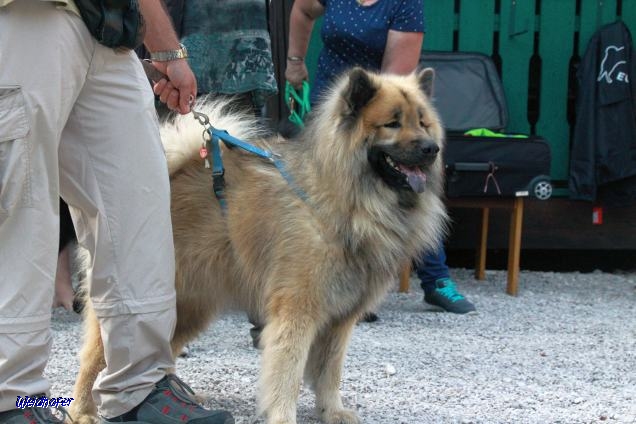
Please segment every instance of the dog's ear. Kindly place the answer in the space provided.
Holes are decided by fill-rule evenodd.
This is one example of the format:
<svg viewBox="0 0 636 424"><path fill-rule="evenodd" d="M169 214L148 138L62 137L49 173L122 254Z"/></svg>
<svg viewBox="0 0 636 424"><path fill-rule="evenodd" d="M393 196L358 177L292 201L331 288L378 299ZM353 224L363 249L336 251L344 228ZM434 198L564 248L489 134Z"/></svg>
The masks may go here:
<svg viewBox="0 0 636 424"><path fill-rule="evenodd" d="M425 68L418 73L418 77L420 88L430 99L433 95L433 86L435 74L433 68Z"/></svg>
<svg viewBox="0 0 636 424"><path fill-rule="evenodd" d="M371 80L368 73L361 68L355 67L349 74L349 82L344 92L344 97L346 102L349 107L349 113L352 115L357 116L362 108L372 99L377 92L378 88Z"/></svg>

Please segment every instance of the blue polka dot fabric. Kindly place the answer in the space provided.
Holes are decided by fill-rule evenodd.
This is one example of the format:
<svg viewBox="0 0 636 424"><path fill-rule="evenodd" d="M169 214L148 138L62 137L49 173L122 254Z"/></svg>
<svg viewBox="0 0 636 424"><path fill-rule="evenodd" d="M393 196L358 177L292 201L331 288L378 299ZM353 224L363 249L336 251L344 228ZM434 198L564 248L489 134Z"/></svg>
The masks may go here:
<svg viewBox="0 0 636 424"><path fill-rule="evenodd" d="M357 0L320 0L325 8L321 33L324 46L319 56L317 72L312 91L312 104L316 101L331 81L343 72L354 66L360 66L367 69L380 70L389 30L408 32L425 32L423 0L379 0L368 6L360 5Z"/></svg>

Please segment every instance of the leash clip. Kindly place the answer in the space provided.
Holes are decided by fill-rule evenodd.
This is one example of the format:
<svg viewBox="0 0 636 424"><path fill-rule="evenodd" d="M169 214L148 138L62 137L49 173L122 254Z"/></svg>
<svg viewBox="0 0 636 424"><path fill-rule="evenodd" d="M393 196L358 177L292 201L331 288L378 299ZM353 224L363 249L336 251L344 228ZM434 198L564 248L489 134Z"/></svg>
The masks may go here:
<svg viewBox="0 0 636 424"><path fill-rule="evenodd" d="M194 117L202 126L206 127L206 128L210 126L210 122L209 118L206 114L199 112L198 112L193 109L191 109Z"/></svg>

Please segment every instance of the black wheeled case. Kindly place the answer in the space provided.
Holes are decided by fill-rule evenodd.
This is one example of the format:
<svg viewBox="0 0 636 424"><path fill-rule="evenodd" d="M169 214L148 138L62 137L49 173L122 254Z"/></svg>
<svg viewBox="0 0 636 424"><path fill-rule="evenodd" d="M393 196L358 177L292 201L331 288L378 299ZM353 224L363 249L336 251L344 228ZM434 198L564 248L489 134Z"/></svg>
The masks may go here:
<svg viewBox="0 0 636 424"><path fill-rule="evenodd" d="M479 137L463 135L468 130L482 128L499 133L505 130L508 120L507 108L503 87L495 66L490 57L480 53L454 52L428 52L423 54L420 63L422 67L433 67L436 73L433 99L447 133L444 157L446 168L447 197L491 196L496 197L529 196L546 199L553 193L550 178L550 147L543 138L535 136L520 138L515 136Z"/></svg>
<svg viewBox="0 0 636 424"><path fill-rule="evenodd" d="M541 199L548 199L552 193L550 178L550 148L543 138L533 136L526 138L502 137L476 137L449 134L445 152L446 180L446 192L448 197L485 196L504 197L531 196Z"/></svg>

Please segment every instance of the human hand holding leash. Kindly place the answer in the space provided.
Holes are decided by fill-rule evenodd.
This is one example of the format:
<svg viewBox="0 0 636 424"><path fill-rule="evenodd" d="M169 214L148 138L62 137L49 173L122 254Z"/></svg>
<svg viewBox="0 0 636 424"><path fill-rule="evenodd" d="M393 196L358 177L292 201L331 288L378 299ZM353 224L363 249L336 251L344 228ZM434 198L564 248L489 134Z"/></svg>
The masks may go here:
<svg viewBox="0 0 636 424"><path fill-rule="evenodd" d="M285 78L293 87L297 89L301 89L304 81L309 81L309 76L308 71L304 60L291 60L296 58L294 57L287 59L287 65L285 71Z"/></svg>
<svg viewBox="0 0 636 424"><path fill-rule="evenodd" d="M196 79L187 61L187 52L184 46L180 44L169 17L160 1L153 0L139 0L139 6L146 24L144 43L151 56L152 62L151 66L168 76L154 81L153 91L169 108L183 114L190 112L190 105L197 92L197 86Z"/></svg>
<svg viewBox="0 0 636 424"><path fill-rule="evenodd" d="M153 83L153 91L159 95L162 91L159 94L155 89L157 88L165 90L169 87L175 88L170 79L166 74L162 72L150 60L146 59L141 61L146 75ZM195 94L190 94L187 98L187 111L183 112L181 110L181 99L179 96L179 111L182 115L191 112L196 98ZM160 95L160 100L165 103L161 97ZM196 93L196 88L193 92ZM196 86L196 80L195 82L195 88Z"/></svg>
<svg viewBox="0 0 636 424"><path fill-rule="evenodd" d="M166 104L169 109L178 111L181 114L186 114L190 112L190 108L197 93L197 86L196 79L185 58L166 62L154 62L147 64L163 74L163 78L155 79L150 77L154 83L153 88L153 92L159 96L160 101Z"/></svg>

